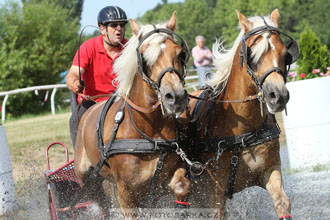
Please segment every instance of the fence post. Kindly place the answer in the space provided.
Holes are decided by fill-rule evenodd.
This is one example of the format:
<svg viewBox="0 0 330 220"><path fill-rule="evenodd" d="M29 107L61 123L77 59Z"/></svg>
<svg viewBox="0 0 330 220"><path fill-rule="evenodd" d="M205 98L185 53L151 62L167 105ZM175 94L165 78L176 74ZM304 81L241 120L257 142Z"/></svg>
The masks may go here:
<svg viewBox="0 0 330 220"><path fill-rule="evenodd" d="M55 115L55 93L56 95L57 88L54 88L51 95L51 109L52 115Z"/></svg>
<svg viewBox="0 0 330 220"><path fill-rule="evenodd" d="M0 125L0 216L9 212L13 211L18 208L16 202L16 193L13 180L12 169L7 139L5 130L4 126Z"/></svg>
<svg viewBox="0 0 330 220"><path fill-rule="evenodd" d="M2 123L3 125L5 121L6 109L6 104L8 97L8 93L7 96L6 94L2 104L2 108L1 112L2 116Z"/></svg>

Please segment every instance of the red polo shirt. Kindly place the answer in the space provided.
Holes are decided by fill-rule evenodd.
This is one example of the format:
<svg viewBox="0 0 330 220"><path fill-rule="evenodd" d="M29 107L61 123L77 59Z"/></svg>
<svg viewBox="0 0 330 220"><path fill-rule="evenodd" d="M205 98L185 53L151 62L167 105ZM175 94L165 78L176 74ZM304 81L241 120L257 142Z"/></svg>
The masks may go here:
<svg viewBox="0 0 330 220"><path fill-rule="evenodd" d="M78 50L76 53L72 65L79 66L86 70L82 77L85 85L84 94L86 95L93 96L105 94L110 94L114 92L116 88L111 84L116 77L116 75L113 71L113 63L117 57L118 58L120 54L114 59L111 58L106 51L103 44L103 40L101 35L97 36L84 42L80 47L80 64L78 61ZM108 99L105 97L94 100L97 102L102 101ZM122 43L126 45L127 39L123 39ZM123 50L123 47L120 48Z"/></svg>

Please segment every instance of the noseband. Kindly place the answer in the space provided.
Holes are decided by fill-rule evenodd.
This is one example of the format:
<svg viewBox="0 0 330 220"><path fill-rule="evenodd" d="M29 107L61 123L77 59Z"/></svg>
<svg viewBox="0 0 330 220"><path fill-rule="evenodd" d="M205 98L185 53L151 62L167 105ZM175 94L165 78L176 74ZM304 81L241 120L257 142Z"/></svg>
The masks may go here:
<svg viewBox="0 0 330 220"><path fill-rule="evenodd" d="M154 26L155 29L151 31L145 35L141 38L138 45L136 49L137 54L138 70L139 75L140 75L145 82L152 86L155 91L157 91L159 98L159 90L162 78L164 77L166 73L170 72L174 72L179 78L182 84L184 85L184 79L186 75L186 63L188 62L189 58L189 52L188 47L186 43L179 35L172 31L168 29L162 28L157 28ZM174 41L174 36L178 38L181 42L181 44L183 57L181 57L181 64L183 67L184 74L182 76L180 73L176 68L172 67L168 67L162 70L160 73L156 82L153 81L147 73L143 69L143 65L142 56L140 50L140 48L143 42L154 33L165 33L172 37Z"/></svg>
<svg viewBox="0 0 330 220"><path fill-rule="evenodd" d="M265 25L251 30L243 36L241 42L242 46L240 52L240 65L242 68L243 64L243 61L246 65L246 67L248 74L249 74L260 91L262 91L262 87L264 82L269 75L274 72L280 73L286 83L287 72L289 71L290 65L298 59L300 53L299 48L297 43L293 38L286 34L282 32L277 28L268 25L263 17L261 17L264 21ZM264 33L265 32L269 32L270 34L273 32L277 33L278 35L282 34L290 40L288 45L285 46L288 50L288 54L291 56L289 61L286 61L285 66L286 64L287 68L284 72L281 68L277 67L273 67L264 72L264 73L259 79L256 75L252 69L249 64L248 57L248 51L250 51L250 49L246 44L246 40L252 36L257 35Z"/></svg>

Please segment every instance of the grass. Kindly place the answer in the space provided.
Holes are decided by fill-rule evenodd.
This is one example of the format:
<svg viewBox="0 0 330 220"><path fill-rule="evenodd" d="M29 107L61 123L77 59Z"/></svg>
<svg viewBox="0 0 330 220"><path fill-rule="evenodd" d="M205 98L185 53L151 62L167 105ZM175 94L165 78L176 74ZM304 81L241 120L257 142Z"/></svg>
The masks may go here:
<svg viewBox="0 0 330 220"><path fill-rule="evenodd" d="M12 165L13 171L13 175L17 192L19 194L24 183L33 176L38 177L43 175L47 168L46 166L45 153L48 145L53 142L62 142L67 145L70 153L70 158L73 158L72 153L72 148L69 129L69 120L71 113L69 112L62 112L54 115L49 114L38 116L26 116L16 119L7 120L4 125L6 132ZM49 150L51 168L57 168L65 163L65 150L61 147L54 147Z"/></svg>

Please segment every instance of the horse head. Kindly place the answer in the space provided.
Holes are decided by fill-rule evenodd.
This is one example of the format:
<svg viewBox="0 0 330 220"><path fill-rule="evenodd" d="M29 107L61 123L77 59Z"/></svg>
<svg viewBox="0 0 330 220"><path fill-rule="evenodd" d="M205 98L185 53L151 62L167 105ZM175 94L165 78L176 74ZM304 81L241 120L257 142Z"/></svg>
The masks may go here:
<svg viewBox="0 0 330 220"><path fill-rule="evenodd" d="M297 42L292 38L278 29L280 21L280 15L277 9L271 13L270 17L256 17L248 19L238 11L236 11L239 19L239 23L244 33L241 39L240 51L240 64L241 68L245 68L252 79L252 83L258 91L261 98L265 101L269 112L273 113L281 111L284 109L289 99L289 93L285 85L289 66L291 64L297 60L299 56L299 48Z"/></svg>
<svg viewBox="0 0 330 220"><path fill-rule="evenodd" d="M176 25L176 12L173 12L171 19L165 24L139 26L133 19L129 19L134 36L131 38L135 38L137 43L135 46L137 67L136 71L141 77L145 83L143 85L145 96L149 103L160 101L163 110L163 114L179 116L185 109L187 107L188 99L187 93L184 87L184 79L186 72L185 67L189 55L188 48L184 40L174 32ZM125 56L125 50L123 54Z"/></svg>

